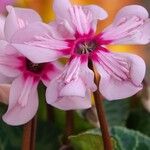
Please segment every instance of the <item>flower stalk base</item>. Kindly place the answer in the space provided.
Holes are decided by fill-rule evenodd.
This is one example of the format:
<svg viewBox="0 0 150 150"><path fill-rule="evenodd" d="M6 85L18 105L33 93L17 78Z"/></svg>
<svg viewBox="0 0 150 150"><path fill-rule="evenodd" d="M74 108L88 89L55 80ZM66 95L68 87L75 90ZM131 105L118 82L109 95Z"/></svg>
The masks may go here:
<svg viewBox="0 0 150 150"><path fill-rule="evenodd" d="M96 71L92 63L92 62L89 61L89 67L93 70L94 74L94 81L97 87L97 90L94 92L93 92L95 104L97 112L99 122L102 134L103 142L104 146L104 150L113 150L111 140L111 136L110 138L108 126L105 114L105 111L103 105L103 100L102 96L99 91L98 87L99 87L100 76L99 75Z"/></svg>
<svg viewBox="0 0 150 150"><path fill-rule="evenodd" d="M22 146L22 150L35 150L35 146L36 134L37 118L37 116L35 116L35 117L23 126L23 139Z"/></svg>

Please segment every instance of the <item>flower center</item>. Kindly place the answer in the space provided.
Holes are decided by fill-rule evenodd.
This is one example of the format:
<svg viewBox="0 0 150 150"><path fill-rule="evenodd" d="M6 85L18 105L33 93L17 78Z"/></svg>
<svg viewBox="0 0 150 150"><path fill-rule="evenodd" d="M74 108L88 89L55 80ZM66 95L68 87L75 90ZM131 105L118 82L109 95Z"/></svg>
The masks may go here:
<svg viewBox="0 0 150 150"><path fill-rule="evenodd" d="M34 63L27 59L26 62L26 66L28 71L35 73L40 73L42 71L45 64L46 63L42 63L38 64L39 63Z"/></svg>
<svg viewBox="0 0 150 150"><path fill-rule="evenodd" d="M97 48L98 44L97 45L96 41L92 40L93 41L81 41L76 44L75 48L75 52L79 54L85 54L89 53L93 51Z"/></svg>

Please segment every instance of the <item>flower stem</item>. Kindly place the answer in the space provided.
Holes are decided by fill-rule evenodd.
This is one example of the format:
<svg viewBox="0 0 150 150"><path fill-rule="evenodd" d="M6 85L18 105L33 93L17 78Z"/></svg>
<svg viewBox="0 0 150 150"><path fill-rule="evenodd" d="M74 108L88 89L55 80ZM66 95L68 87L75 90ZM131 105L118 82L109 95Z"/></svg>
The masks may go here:
<svg viewBox="0 0 150 150"><path fill-rule="evenodd" d="M109 131L107 122L104 109L103 104L103 99L99 91L99 87L98 89L99 85L100 77L93 65L94 64L90 61L89 60L89 65L90 69L92 69L94 73L94 81L97 86L97 90L94 92L93 91L94 96L95 104L97 112L99 122L102 134L103 142L104 146L104 150L110 150L114 149L112 147L111 138L109 134Z"/></svg>
<svg viewBox="0 0 150 150"><path fill-rule="evenodd" d="M34 118L23 126L23 137L22 150L35 150L35 146L36 132L37 119L36 115Z"/></svg>
<svg viewBox="0 0 150 150"><path fill-rule="evenodd" d="M68 110L70 111L66 111L66 120L65 133L64 140L64 144L69 144L69 142L68 137L73 133L74 123L74 111L72 110Z"/></svg>

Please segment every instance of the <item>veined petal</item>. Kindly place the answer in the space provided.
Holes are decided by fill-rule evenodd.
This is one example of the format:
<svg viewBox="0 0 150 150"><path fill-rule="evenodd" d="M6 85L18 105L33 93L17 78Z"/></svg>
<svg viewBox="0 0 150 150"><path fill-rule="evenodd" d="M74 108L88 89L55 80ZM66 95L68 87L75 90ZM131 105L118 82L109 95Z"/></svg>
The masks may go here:
<svg viewBox="0 0 150 150"><path fill-rule="evenodd" d="M9 100L9 104L7 112L3 115L3 119L7 124L14 125L20 125L26 123L33 118L37 111L38 107L38 101L37 84L32 77L28 77L26 80L22 77L18 77L18 78L14 80L11 87Z"/></svg>
<svg viewBox="0 0 150 150"><path fill-rule="evenodd" d="M102 34L102 38L105 40L111 40L113 44L146 44L150 42L150 34L149 30L150 26L150 19L148 18L148 14L147 10L143 7L138 5L129 5L131 6L127 6L121 9L116 16L115 19L112 24L105 29L104 30Z"/></svg>
<svg viewBox="0 0 150 150"><path fill-rule="evenodd" d="M62 74L60 75L50 82L47 89L46 94L47 103L56 107L60 109L66 110L73 109L89 108L91 105L89 93L90 89L88 89L89 87L88 88L89 84L86 88L86 83L84 83L84 81L80 76L80 62L81 64L80 58L73 58L66 66ZM50 91L53 91L51 94ZM92 88L91 86L90 88Z"/></svg>
<svg viewBox="0 0 150 150"><path fill-rule="evenodd" d="M148 11L143 7L139 5L128 5L130 6L126 6L119 10L119 11L116 16L114 21L117 23L119 21L124 17L128 16L135 15L141 18L142 19L147 19L149 16Z"/></svg>
<svg viewBox="0 0 150 150"><path fill-rule="evenodd" d="M96 31L97 23L98 20L102 20L106 19L108 15L106 11L102 8L96 5L88 5L86 6L82 6L84 11L84 13L88 15L88 13L91 14L91 18L90 27L94 32Z"/></svg>
<svg viewBox="0 0 150 150"><path fill-rule="evenodd" d="M108 53L102 54L103 53L99 54L100 59L99 62L100 63L95 63L97 69L101 76L100 85L99 84L99 89L103 96L109 100L113 100L126 98L131 96L135 94L143 88L142 83L145 73L145 64L143 60L143 59L136 55L131 54L117 53Z"/></svg>
<svg viewBox="0 0 150 150"><path fill-rule="evenodd" d="M5 36L8 41L10 41L12 36L15 32L21 28L23 28L27 25L34 22L39 21L41 21L41 19L39 15L34 11L30 9L18 8L14 8L11 6L7 6L8 13L9 13L6 19L5 26Z"/></svg>
<svg viewBox="0 0 150 150"><path fill-rule="evenodd" d="M65 20L61 19L63 20L57 20L53 22L50 22L49 25L50 26L49 29L52 37L55 37L53 38L63 40L65 39L69 39L74 40L75 38L75 32L73 28L69 23L68 21L64 19Z"/></svg>
<svg viewBox="0 0 150 150"><path fill-rule="evenodd" d="M52 50L45 48L34 46L23 44L12 44L17 50L30 60L34 63L41 63L53 61L61 57L62 57L62 53L61 52L56 50Z"/></svg>
<svg viewBox="0 0 150 150"><path fill-rule="evenodd" d="M68 38L73 38L74 34L77 33L81 34L82 35L87 34L91 31L95 31L96 29L97 21L98 19L102 20L106 18L107 16L107 14L105 10L95 5L82 6L76 5L71 5L71 4L68 0L62 1L55 0L54 3L54 9L56 13L57 17L57 19L60 23L58 24L57 20L55 23L55 27L61 27L61 29L64 29L64 32L60 32L63 34L63 38L64 37L68 36Z"/></svg>

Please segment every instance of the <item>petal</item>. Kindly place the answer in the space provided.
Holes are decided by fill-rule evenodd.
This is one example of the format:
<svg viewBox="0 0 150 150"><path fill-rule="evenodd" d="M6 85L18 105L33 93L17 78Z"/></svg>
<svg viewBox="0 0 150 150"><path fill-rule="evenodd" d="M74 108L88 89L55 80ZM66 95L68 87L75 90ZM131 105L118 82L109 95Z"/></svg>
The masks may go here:
<svg viewBox="0 0 150 150"><path fill-rule="evenodd" d="M86 88L82 80L80 78L74 81L72 81L68 84L64 85L64 88L63 86L59 94L60 97L69 96L74 96L85 97Z"/></svg>
<svg viewBox="0 0 150 150"><path fill-rule="evenodd" d="M51 81L48 86L46 90L46 100L48 104L50 104L54 103L57 99L59 95L58 91L59 93L58 88L58 83L56 79L55 79Z"/></svg>
<svg viewBox="0 0 150 150"><path fill-rule="evenodd" d="M97 22L98 20L102 20L106 19L108 15L106 11L102 8L96 5L86 5L88 6L83 6L84 13L86 14L90 13L88 14L91 14L91 25L90 25L92 30L95 32L97 27Z"/></svg>
<svg viewBox="0 0 150 150"><path fill-rule="evenodd" d="M94 20L98 20L96 19L102 20L106 19L108 16L107 12L102 8L96 5L86 5L88 6L83 6L83 9L86 9L90 11L92 15L93 19Z"/></svg>
<svg viewBox="0 0 150 150"><path fill-rule="evenodd" d="M34 82L32 77L28 77L26 80L22 77L18 77L12 84L10 92L9 104L7 112L3 115L3 119L7 124L14 125L19 125L27 123L27 122L33 118L37 111L38 107L38 98L37 87L37 83Z"/></svg>
<svg viewBox="0 0 150 150"><path fill-rule="evenodd" d="M0 15L0 40L4 39L4 31L5 17L1 15Z"/></svg>
<svg viewBox="0 0 150 150"><path fill-rule="evenodd" d="M85 97L71 96L66 96L59 98L56 102L51 104L53 106L62 110L72 110L83 109L87 109L91 107L91 104L90 95L87 91Z"/></svg>
<svg viewBox="0 0 150 150"><path fill-rule="evenodd" d="M5 26L5 36L8 41L10 41L12 36L15 32L21 28L22 28L29 24L37 21L41 21L41 19L39 15L34 11L31 9L18 8L14 8L11 6L7 6L8 13L9 13L6 19Z"/></svg>
<svg viewBox="0 0 150 150"><path fill-rule="evenodd" d="M49 26L47 24L40 22L34 22L30 24L24 28L22 28L18 31L13 34L11 42L21 44L25 42L30 42L35 40L36 38L36 36L43 36L49 33ZM22 36L23 35L25 36Z"/></svg>
<svg viewBox="0 0 150 150"><path fill-rule="evenodd" d="M56 61L52 63L47 63L47 64L44 69L43 73L41 77L41 79L45 86L48 86L49 82L57 76L59 75L61 70L62 70L62 65L58 62Z"/></svg>
<svg viewBox="0 0 150 150"><path fill-rule="evenodd" d="M57 81L56 80L52 80L54 81L51 81L47 89L46 94L46 99L47 103L57 108L64 110L79 109L83 109L91 107L91 104L89 92L85 91L81 85L80 84L80 88L78 87L77 87L80 83L77 86L74 81L74 86L72 82L69 86L67 85L68 86L63 88L61 92L61 96L59 96L59 85ZM68 94L66 90L66 89L70 88L69 87L72 89L69 89ZM80 90L81 87L82 92ZM51 92L52 91L54 92Z"/></svg>
<svg viewBox="0 0 150 150"><path fill-rule="evenodd" d="M67 19L68 17L68 11L71 6L70 1L68 0L54 0L53 8L57 17L62 18L63 18Z"/></svg>
<svg viewBox="0 0 150 150"><path fill-rule="evenodd" d="M61 51L54 50L50 50L45 48L34 46L23 44L12 44L19 52L30 60L35 63L41 63L53 61L63 56L62 55L60 52Z"/></svg>
<svg viewBox="0 0 150 150"><path fill-rule="evenodd" d="M3 104L8 104L9 96L10 89L11 85L9 84L0 84L0 102L5 103Z"/></svg>
<svg viewBox="0 0 150 150"><path fill-rule="evenodd" d="M21 63L19 59L18 60L17 55L6 55L0 54L0 73L5 75L9 77L15 77L19 75L20 74L20 70L18 68L20 67Z"/></svg>
<svg viewBox="0 0 150 150"><path fill-rule="evenodd" d="M101 59L99 63L95 63L97 69L101 76L100 85L99 84L99 89L103 96L109 100L113 100L126 98L131 96L135 94L142 89L142 83L145 73L145 64L143 60L143 59L136 55L130 54L116 53L112 53L104 59L101 56Z"/></svg>
<svg viewBox="0 0 150 150"><path fill-rule="evenodd" d="M53 38L54 37L56 39L62 39L60 40L69 39L74 40L75 38L75 32L73 28L68 22L67 20L57 20L53 22L51 22L49 23L50 29L49 27L50 31L50 32Z"/></svg>
<svg viewBox="0 0 150 150"><path fill-rule="evenodd" d="M82 79L82 80L85 84L87 88L88 90L89 88L92 92L96 91L97 88L94 82L94 75L93 71L88 68L87 63L82 63L81 67L80 72L81 75L80 75Z"/></svg>
<svg viewBox="0 0 150 150"><path fill-rule="evenodd" d="M148 14L147 10L143 7L138 5L130 5L132 6L127 6L121 9L117 14L112 24L105 29L104 30L102 34L102 38L105 40L111 40L113 44L146 44L150 42L150 34L149 30L150 24L150 19L148 18Z"/></svg>
<svg viewBox="0 0 150 150"><path fill-rule="evenodd" d="M51 81L47 88L46 95L47 103L51 105L60 109L66 110L73 109L89 108L91 105L89 93L90 89L87 89L86 84L82 78L80 76L80 68L81 62L80 57L76 57L72 59L71 59L67 65L66 65L64 70L61 75L57 76L54 80ZM51 94L50 91L53 91Z"/></svg>
<svg viewBox="0 0 150 150"><path fill-rule="evenodd" d="M126 6L119 10L119 11L116 16L114 21L117 22L124 17L129 16L127 15L131 16L134 15L138 16L138 17L143 19L147 19L149 15L147 10L143 7L139 5L128 5L130 6Z"/></svg>

